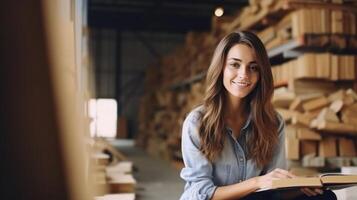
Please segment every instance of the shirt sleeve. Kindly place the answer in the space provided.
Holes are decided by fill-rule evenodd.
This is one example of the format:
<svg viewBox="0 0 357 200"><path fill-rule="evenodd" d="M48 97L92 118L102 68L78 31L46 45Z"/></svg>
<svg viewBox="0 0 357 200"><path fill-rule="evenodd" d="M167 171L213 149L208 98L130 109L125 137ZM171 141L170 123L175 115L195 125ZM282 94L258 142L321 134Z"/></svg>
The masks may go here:
<svg viewBox="0 0 357 200"><path fill-rule="evenodd" d="M213 182L212 171L212 165L200 151L199 148L200 142L198 132L198 126L199 124L198 117L196 117L191 113L185 120L183 124L182 133L182 151L184 163L185 166L182 170L180 175L186 182L185 188L180 200L207 200L211 199L216 188Z"/></svg>
<svg viewBox="0 0 357 200"><path fill-rule="evenodd" d="M277 168L283 169L287 169L286 159L285 152L285 123L283 119L280 115L281 114L277 114L278 119L279 123L278 131L279 141L278 145L273 156L273 158L269 165L267 167L265 171L267 173Z"/></svg>

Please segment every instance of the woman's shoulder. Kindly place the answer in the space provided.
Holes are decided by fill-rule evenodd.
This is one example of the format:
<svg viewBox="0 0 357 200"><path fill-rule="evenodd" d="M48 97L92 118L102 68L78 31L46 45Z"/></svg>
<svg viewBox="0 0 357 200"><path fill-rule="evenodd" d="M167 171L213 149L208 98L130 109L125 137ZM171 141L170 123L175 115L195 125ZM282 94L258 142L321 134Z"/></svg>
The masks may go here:
<svg viewBox="0 0 357 200"><path fill-rule="evenodd" d="M204 114L204 107L205 106L201 105L199 106L198 106L191 110L187 115L185 119L186 122L196 123L200 121Z"/></svg>
<svg viewBox="0 0 357 200"><path fill-rule="evenodd" d="M283 123L284 121L284 120L281 114L276 110L275 111L277 120L279 124Z"/></svg>
<svg viewBox="0 0 357 200"><path fill-rule="evenodd" d="M276 112L276 116L278 127L278 132L280 135L283 131L285 127L285 121L281 114L279 112L275 111Z"/></svg>
<svg viewBox="0 0 357 200"><path fill-rule="evenodd" d="M191 144L198 148L200 145L200 140L198 130L199 129L200 121L203 116L204 112L204 110L203 106L198 106L189 112L184 121L182 131L182 144L185 146Z"/></svg>

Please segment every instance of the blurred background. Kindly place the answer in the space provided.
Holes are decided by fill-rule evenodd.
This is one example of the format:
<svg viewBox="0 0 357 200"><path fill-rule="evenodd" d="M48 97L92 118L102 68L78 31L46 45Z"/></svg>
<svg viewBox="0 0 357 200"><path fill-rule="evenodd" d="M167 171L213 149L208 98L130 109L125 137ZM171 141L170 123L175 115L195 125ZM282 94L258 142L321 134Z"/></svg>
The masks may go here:
<svg viewBox="0 0 357 200"><path fill-rule="evenodd" d="M326 172L357 173L357 78L357 0L117 0L30 0L22 3L8 1L0 8L1 32L0 68L1 106L1 171L2 199L68 199L167 200L179 199L185 183L178 177L183 164L181 152L181 129L183 121L188 112L201 103L205 88L205 77L215 46L227 34L236 30L247 30L255 32L266 46L272 67L275 88L273 104L286 121L286 161L291 172L301 176L311 176ZM352 187L347 189L336 191L339 199L356 199L357 189Z"/></svg>

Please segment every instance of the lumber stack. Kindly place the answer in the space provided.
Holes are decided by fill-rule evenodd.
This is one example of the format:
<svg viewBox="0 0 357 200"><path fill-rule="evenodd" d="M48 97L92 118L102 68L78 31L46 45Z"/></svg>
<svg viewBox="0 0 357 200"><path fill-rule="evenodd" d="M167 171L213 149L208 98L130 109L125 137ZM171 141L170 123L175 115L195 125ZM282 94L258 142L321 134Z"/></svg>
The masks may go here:
<svg viewBox="0 0 357 200"><path fill-rule="evenodd" d="M156 91L154 98L155 103L145 102L142 109L144 112L140 113L140 123L139 132L136 143L143 147L153 156L165 159L172 162L175 166L182 166L176 162L182 161L181 150L181 132L182 124L186 116L190 111L193 108L201 103L204 92L204 86L201 79L201 81L190 84L189 87L182 90L177 90L173 91L168 88ZM151 110L151 112L146 112L144 108L149 107L156 104L157 105L155 110Z"/></svg>
<svg viewBox="0 0 357 200"><path fill-rule="evenodd" d="M351 81L355 80L355 69L357 65L357 55L336 55L328 53L306 53L296 59L284 63L280 65L276 65L272 67L272 70L275 84L282 82L291 80L308 78L330 80L336 81L347 80Z"/></svg>
<svg viewBox="0 0 357 200"><path fill-rule="evenodd" d="M347 12L342 10L334 9L336 10L327 9L330 7L322 7L319 9L302 9L294 11L290 13L286 16L274 26L268 27L261 31L259 31L258 35L261 39L265 45L267 49L271 49L306 34L324 34L326 33L333 34L356 35L357 22L356 21L356 12ZM343 49L346 44L342 43L339 47Z"/></svg>
<svg viewBox="0 0 357 200"><path fill-rule="evenodd" d="M241 30L245 30L250 29L255 26L265 26L275 20L268 18L269 15L283 15L288 11L283 7L287 3L283 1L263 0L249 0L250 5L242 9L237 15L235 19L231 22L222 25L224 30L227 32L231 32L238 29Z"/></svg>
<svg viewBox="0 0 357 200"><path fill-rule="evenodd" d="M351 89L341 89L331 93L326 93L322 91L319 93L307 93L298 95L285 89L280 95L278 91L273 102L276 106L278 112L282 115L286 122L286 158L295 162L290 162L290 168L303 167L312 167L325 169L332 169L344 166L348 166L357 165L354 161L356 156L357 134L357 123L355 123L357 118L357 94Z"/></svg>
<svg viewBox="0 0 357 200"><path fill-rule="evenodd" d="M351 22L355 24L355 17L351 17L350 13L355 13L357 2L350 1L332 0L283 0L279 1L269 0L249 0L250 5L237 12L237 16L233 20L222 25L222 29L227 32L231 32L235 30L251 30L260 31L268 27L281 28L285 29L288 21L294 20L294 26L301 27L297 32L305 30L318 30L319 23L322 31L330 32L329 28L333 27L333 31L347 33L356 29L343 23ZM292 17L290 13L295 11L300 10L296 17ZM286 16L291 19L279 20ZM313 21L304 21L306 20L315 20ZM319 12L323 10L327 12ZM280 31L276 31L277 34Z"/></svg>
<svg viewBox="0 0 357 200"><path fill-rule="evenodd" d="M90 169L89 172L94 175L88 177L93 178L93 182L96 189L95 193L97 197L94 199L107 200L113 199L122 200L135 200L135 191L136 181L132 174L133 164L130 160L129 162L126 157L109 143L105 140L100 138L90 139L89 138L88 143L89 151L92 152L91 155Z"/></svg>
<svg viewBox="0 0 357 200"><path fill-rule="evenodd" d="M180 82L186 79L206 70L210 62L210 58L213 54L214 49L216 44L218 40L213 34L205 33L191 32L187 34L185 43L182 47L178 47L172 54L166 56L160 61L159 65L161 77L161 83L165 85L169 85Z"/></svg>

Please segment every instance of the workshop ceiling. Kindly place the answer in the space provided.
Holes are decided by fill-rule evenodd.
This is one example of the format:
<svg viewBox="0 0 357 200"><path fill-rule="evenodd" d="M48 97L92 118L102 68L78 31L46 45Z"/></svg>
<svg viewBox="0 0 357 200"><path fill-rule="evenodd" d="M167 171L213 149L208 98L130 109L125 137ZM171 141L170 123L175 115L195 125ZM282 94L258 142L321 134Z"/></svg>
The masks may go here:
<svg viewBox="0 0 357 200"><path fill-rule="evenodd" d="M234 14L241 8L248 5L248 0L164 0L88 0L89 5L88 22L90 27L99 28L110 28L119 30L140 31L148 31L175 32L182 33L193 30L198 31L202 31L209 30L211 26L211 21L214 11L218 7L223 7L225 16Z"/></svg>

